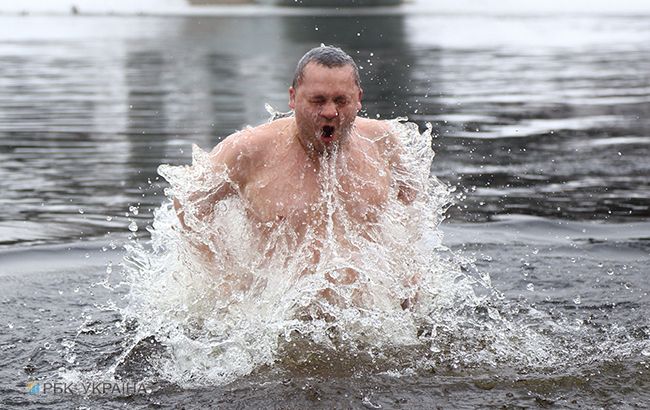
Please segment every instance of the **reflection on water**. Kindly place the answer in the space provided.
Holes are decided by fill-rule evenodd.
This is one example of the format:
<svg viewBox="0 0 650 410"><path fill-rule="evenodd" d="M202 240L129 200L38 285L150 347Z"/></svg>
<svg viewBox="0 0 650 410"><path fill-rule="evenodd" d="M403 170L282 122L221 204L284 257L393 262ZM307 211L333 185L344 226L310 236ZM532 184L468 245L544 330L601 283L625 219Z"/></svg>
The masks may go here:
<svg viewBox="0 0 650 410"><path fill-rule="evenodd" d="M650 190L647 177L649 88L647 75L650 61L644 39L650 35L634 18L610 17L607 25L598 26L598 18L580 18L581 36L559 48L553 36L545 47L536 36L528 48L520 37L509 42L495 31L504 24L497 17L480 19L493 43L477 37L474 48L462 29L451 39L452 23L476 22L476 17L427 18L407 16L308 17L199 18L59 18L43 22L56 26L56 41L30 34L1 42L0 136L2 144L0 171L7 186L1 227L5 244L101 235L124 224L121 217L129 204L143 204L141 218L150 218L150 210L159 203L160 190L154 169L160 163L186 163L192 141L207 149L234 130L265 120L264 101L283 111L286 107L286 92L295 62L306 49L322 42L341 45L359 60L365 89L364 111L368 117L406 115L420 123L431 121L437 134L434 173L470 192L452 220L485 220L496 214L526 214L565 218L622 220L648 217ZM548 31L563 31L575 21L537 18L533 24ZM611 29L613 41L587 35L597 29ZM625 43L621 41L622 26L629 34ZM115 35L98 35L97 26ZM2 17L13 25L17 17Z"/></svg>

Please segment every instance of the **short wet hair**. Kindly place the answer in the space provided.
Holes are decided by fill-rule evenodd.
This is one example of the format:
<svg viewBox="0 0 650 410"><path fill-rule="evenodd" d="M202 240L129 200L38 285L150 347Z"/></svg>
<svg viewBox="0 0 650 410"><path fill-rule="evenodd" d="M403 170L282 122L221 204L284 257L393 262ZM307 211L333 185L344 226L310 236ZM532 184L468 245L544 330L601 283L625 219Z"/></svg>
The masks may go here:
<svg viewBox="0 0 650 410"><path fill-rule="evenodd" d="M338 47L321 45L308 51L299 61L296 68L291 87L296 88L303 79L305 67L310 63L316 63L324 66L330 68L349 66L353 67L355 82L360 89L361 85L358 67L352 57Z"/></svg>

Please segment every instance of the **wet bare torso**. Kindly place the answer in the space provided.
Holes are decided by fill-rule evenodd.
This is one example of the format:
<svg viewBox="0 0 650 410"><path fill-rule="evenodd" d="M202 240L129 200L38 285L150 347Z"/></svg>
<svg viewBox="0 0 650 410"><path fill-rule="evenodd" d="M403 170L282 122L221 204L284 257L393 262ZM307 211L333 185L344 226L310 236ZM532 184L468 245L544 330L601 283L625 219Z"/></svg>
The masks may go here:
<svg viewBox="0 0 650 410"><path fill-rule="evenodd" d="M220 144L213 153L215 172L227 171L231 189L222 192L220 188L213 198L223 197L228 191L241 199L260 247L265 256L277 255L277 245L281 243L288 258L297 250L309 253L299 258L307 263L302 270L302 274L314 273L326 251L329 256L328 261L332 260L332 251L352 264L340 267L324 267L327 281L345 285L355 283L359 277L356 267L365 256L361 249L366 242L378 242L380 219L389 202L394 199L408 202L408 195L403 195L402 185L395 180L395 167L400 165L395 155L398 151L386 123L358 118L354 121L353 134L346 140L341 142L336 151L311 157L295 135L294 118L286 118L233 135ZM325 289L320 293L334 304L338 296L333 289Z"/></svg>
<svg viewBox="0 0 650 410"><path fill-rule="evenodd" d="M290 118L269 124L269 129L260 138L266 139L265 148L256 154L254 167L249 167L246 180L240 183L239 190L253 224L263 236L269 236L280 224L294 232L298 241L304 240L307 231L313 234L312 240L320 241L329 228L341 246L349 246L346 235L361 235L370 239L375 224L388 200L391 189L391 176L387 160L382 156L381 147L374 138L365 136L363 125L354 128L358 132L342 145L336 154L326 154L326 158L309 158L300 143L288 134Z"/></svg>

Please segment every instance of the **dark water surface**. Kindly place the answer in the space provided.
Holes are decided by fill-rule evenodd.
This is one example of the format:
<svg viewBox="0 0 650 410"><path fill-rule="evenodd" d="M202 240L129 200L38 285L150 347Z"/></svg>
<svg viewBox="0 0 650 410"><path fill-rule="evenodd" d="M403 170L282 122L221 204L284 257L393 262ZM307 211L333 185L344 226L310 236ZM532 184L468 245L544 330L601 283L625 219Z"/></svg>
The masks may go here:
<svg viewBox="0 0 650 410"><path fill-rule="evenodd" d="M449 15L359 16L346 18L322 16L224 17L0 17L0 282L0 403L2 407L108 408L181 406L410 408L513 407L645 407L650 401L649 263L650 259L650 36L649 16L504 16ZM195 389L159 384L147 395L27 395L26 382L55 380L60 371L91 371L109 368L124 349L125 337L119 315L102 309L109 299L118 299L129 291L102 281L118 270L130 223L136 222L141 238L162 200L165 184L155 173L159 163L189 164L192 142L206 149L237 129L266 120L264 102L286 111L287 89L296 61L306 50L323 42L344 47L360 62L365 93L364 116L387 118L406 115L421 126L430 121L436 134L433 173L456 188L456 201L444 226L446 245L476 260L476 269L490 276L493 286L524 316L533 307L591 334L598 353L576 352L583 365L526 372L505 364L502 368L463 368L449 364L414 374L367 370L353 375L327 370L285 372L269 368L229 385ZM135 369L145 368L153 347L132 362Z"/></svg>

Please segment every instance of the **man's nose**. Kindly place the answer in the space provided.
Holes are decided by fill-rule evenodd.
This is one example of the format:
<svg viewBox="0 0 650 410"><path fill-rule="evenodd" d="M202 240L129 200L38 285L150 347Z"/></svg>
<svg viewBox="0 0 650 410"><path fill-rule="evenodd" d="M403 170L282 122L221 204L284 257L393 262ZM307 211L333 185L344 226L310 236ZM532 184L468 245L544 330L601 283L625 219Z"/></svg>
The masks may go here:
<svg viewBox="0 0 650 410"><path fill-rule="evenodd" d="M325 103L322 107L320 114L323 117L327 119L333 119L338 116L338 111L336 106L337 105L332 102L330 103Z"/></svg>

